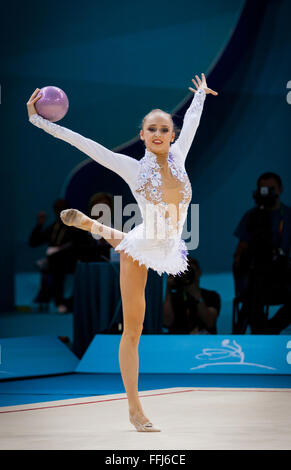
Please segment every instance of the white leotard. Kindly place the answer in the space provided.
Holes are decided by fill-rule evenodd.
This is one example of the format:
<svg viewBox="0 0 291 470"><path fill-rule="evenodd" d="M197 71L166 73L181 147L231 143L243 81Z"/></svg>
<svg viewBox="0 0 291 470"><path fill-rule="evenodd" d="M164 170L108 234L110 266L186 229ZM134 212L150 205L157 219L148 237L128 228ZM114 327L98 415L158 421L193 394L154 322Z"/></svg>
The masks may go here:
<svg viewBox="0 0 291 470"><path fill-rule="evenodd" d="M173 176L173 185L164 184L160 168L155 154L146 150L144 157L138 160L126 155L113 152L93 140L86 138L71 130L49 121L34 113L29 119L31 123L54 136L71 144L99 163L121 176L129 186L139 206L142 217L142 222L127 233L115 249L118 253L123 250L134 259L158 272L160 275L164 272L175 275L184 272L188 266L186 245L181 236L192 194L191 185L185 169L185 160L199 124L206 94L202 88L195 93L191 104L185 114L182 128L178 138L169 148L168 165Z"/></svg>

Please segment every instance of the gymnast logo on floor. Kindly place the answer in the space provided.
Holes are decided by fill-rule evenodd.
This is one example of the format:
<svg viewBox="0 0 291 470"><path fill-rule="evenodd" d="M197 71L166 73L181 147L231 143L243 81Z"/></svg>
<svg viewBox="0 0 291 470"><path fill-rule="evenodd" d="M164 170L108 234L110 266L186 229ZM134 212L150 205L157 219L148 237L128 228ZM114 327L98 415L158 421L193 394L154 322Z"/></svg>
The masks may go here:
<svg viewBox="0 0 291 470"><path fill-rule="evenodd" d="M207 361L207 363L201 364L195 367L193 367L189 370L200 369L205 368L209 366L225 366L230 365L241 366L251 366L261 368L276 370L274 367L258 364L247 362L245 362L245 355L242 350L242 348L234 339L232 342L232 346L229 339L224 339L221 343L222 348L206 348L202 350L202 353L196 355L195 358L202 361ZM225 359L230 359L226 363Z"/></svg>

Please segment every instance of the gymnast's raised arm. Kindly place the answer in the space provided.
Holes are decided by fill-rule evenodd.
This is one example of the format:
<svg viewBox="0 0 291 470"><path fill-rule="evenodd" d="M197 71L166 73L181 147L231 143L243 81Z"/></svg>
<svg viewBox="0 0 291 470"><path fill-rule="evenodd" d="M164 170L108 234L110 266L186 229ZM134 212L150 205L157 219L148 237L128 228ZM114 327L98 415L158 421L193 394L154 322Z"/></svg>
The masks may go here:
<svg viewBox="0 0 291 470"><path fill-rule="evenodd" d="M179 148L179 152L182 157L184 163L187 155L189 151L198 127L200 120L206 95L210 93L216 96L218 95L218 93L207 87L205 76L202 72L202 82L197 74L195 75L197 82L192 78L192 81L196 87L196 90L190 87L189 88L195 95L190 105L185 114L182 128L179 137L173 145Z"/></svg>
<svg viewBox="0 0 291 470"><path fill-rule="evenodd" d="M138 171L139 166L138 161L131 157L121 154L113 152L94 141L66 128L51 122L45 119L38 114L35 108L34 104L41 96L37 96L40 90L36 89L27 103L28 116L31 123L49 133L55 137L65 141L74 146L105 167L120 175L129 185L135 181Z"/></svg>

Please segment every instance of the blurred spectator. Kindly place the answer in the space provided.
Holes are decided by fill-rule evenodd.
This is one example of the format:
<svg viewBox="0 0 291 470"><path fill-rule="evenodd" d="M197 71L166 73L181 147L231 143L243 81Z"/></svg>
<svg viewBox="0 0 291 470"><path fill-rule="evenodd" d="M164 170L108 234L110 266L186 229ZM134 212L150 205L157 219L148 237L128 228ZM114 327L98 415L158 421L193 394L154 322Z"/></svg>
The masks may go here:
<svg viewBox="0 0 291 470"><path fill-rule="evenodd" d="M239 334L245 333L247 326L250 325L252 334L262 334L266 333L275 334L280 332L291 323L290 270L291 222L291 208L280 201L280 196L283 190L282 182L280 176L271 172L261 174L257 181L257 189L252 193L256 206L245 213L233 234L240 239L234 255L233 271L237 294L243 301L234 333ZM267 303L271 304L284 304L272 319L267 320L264 313L264 307Z"/></svg>
<svg viewBox="0 0 291 470"><path fill-rule="evenodd" d="M46 219L46 212L40 211L37 217L37 223L32 232L29 238L29 246L34 247L44 244L48 244L45 258L36 262L41 272L41 285L40 290L33 302L47 304L53 299L60 313L64 313L72 309L72 297L68 299L64 299L64 286L66 273L74 273L76 262L76 255L74 246L77 229L65 225L60 218L60 211L69 208L65 199L57 199L53 205L57 220L46 228L44 226Z"/></svg>
<svg viewBox="0 0 291 470"><path fill-rule="evenodd" d="M168 276L166 295L164 306L164 325L168 330L170 334L217 334L216 324L221 306L221 302L220 295L216 292L200 287L200 278L202 273L199 264L197 260L190 257L188 258L190 266L187 271L180 276Z"/></svg>

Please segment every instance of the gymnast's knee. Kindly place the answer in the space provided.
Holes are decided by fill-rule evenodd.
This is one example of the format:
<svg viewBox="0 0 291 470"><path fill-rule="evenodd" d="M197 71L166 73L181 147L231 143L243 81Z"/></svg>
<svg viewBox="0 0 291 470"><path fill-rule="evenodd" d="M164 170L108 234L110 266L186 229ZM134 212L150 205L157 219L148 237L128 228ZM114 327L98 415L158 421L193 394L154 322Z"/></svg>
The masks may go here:
<svg viewBox="0 0 291 470"><path fill-rule="evenodd" d="M123 336L129 341L134 344L139 342L140 337L142 333L143 327L143 321L142 323L134 325L128 326L124 325L124 327Z"/></svg>

